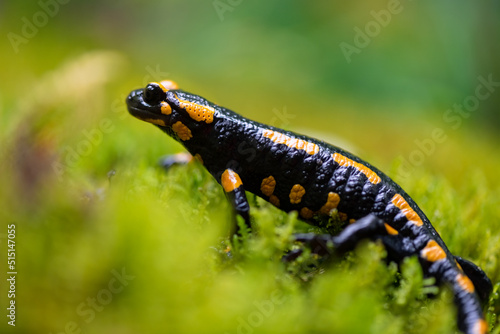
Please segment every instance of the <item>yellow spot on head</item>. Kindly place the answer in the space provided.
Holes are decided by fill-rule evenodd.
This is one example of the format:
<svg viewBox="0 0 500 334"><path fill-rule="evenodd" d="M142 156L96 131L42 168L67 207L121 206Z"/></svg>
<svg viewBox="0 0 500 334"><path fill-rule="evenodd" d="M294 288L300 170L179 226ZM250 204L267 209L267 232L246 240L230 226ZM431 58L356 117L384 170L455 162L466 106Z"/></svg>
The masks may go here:
<svg viewBox="0 0 500 334"><path fill-rule="evenodd" d="M149 119L144 119L144 121L154 124L162 126L166 126L165 122L163 120L159 119L151 119L147 118Z"/></svg>
<svg viewBox="0 0 500 334"><path fill-rule="evenodd" d="M422 249L420 255L421 253L422 258L430 262L434 262L445 259L446 258L446 254L445 252L439 244L434 240L430 240L427 244L424 249Z"/></svg>
<svg viewBox="0 0 500 334"><path fill-rule="evenodd" d="M294 138L278 132L269 129L263 131L263 137L271 139L274 142L280 144L284 144L288 147L306 151L307 153L311 155L315 154L319 152L319 146L313 143L305 141L301 139Z"/></svg>
<svg viewBox="0 0 500 334"><path fill-rule="evenodd" d="M381 178L374 172L369 168L362 164L354 161L338 153L333 153L333 158L340 166L347 167L351 166L355 168L365 175L371 183L376 184L377 184L381 182Z"/></svg>
<svg viewBox="0 0 500 334"><path fill-rule="evenodd" d="M473 293L475 289L473 284L471 280L465 275L460 273L456 277L456 281L462 288L464 290L470 293Z"/></svg>
<svg viewBox="0 0 500 334"><path fill-rule="evenodd" d="M170 115L172 111L172 109L169 104L165 102L161 102L161 113L166 115Z"/></svg>
<svg viewBox="0 0 500 334"><path fill-rule="evenodd" d="M327 202L321 207L320 212L325 215L330 215L332 210L336 208L337 208L338 205L340 201L340 198L338 194L333 192L329 192Z"/></svg>
<svg viewBox="0 0 500 334"><path fill-rule="evenodd" d="M487 322L483 319L479 319L476 323L473 328L473 333L476 334L484 334L488 333L488 326Z"/></svg>
<svg viewBox="0 0 500 334"><path fill-rule="evenodd" d="M172 125L172 129L178 136L182 141L185 141L190 139L193 137L190 129L185 125L181 122L179 121Z"/></svg>
<svg viewBox="0 0 500 334"><path fill-rule="evenodd" d="M189 115L192 119L198 122L202 121L207 123L212 123L215 111L214 108L208 106L204 106L188 101L179 99L176 95L176 97L180 103L180 107L184 109Z"/></svg>
<svg viewBox="0 0 500 334"><path fill-rule="evenodd" d="M242 185L242 181L237 173L229 169L226 169L223 173L221 177L221 185L222 185L225 192L229 192L233 191L238 188Z"/></svg>
<svg viewBox="0 0 500 334"><path fill-rule="evenodd" d="M261 185L261 190L263 194L267 196L271 196L273 194L276 184L276 182L273 176L269 176L269 177L263 179Z"/></svg>
<svg viewBox="0 0 500 334"><path fill-rule="evenodd" d="M275 195L271 195L269 199L269 202L275 206L278 207L280 206L280 202L279 198Z"/></svg>
<svg viewBox="0 0 500 334"><path fill-rule="evenodd" d="M299 184L295 184L292 188L289 195L291 205L292 204L296 204L300 203L306 191L305 191L304 187Z"/></svg>
<svg viewBox="0 0 500 334"><path fill-rule="evenodd" d="M177 84L173 81L169 80L164 80L160 82L160 84L165 90L166 91L173 89L177 89L179 88Z"/></svg>
<svg viewBox="0 0 500 334"><path fill-rule="evenodd" d="M154 84L159 86L163 91L165 94L168 90L168 89L160 83L156 82L152 82L149 84Z"/></svg>
<svg viewBox="0 0 500 334"><path fill-rule="evenodd" d="M351 218L350 220L349 218L349 224L352 224L356 222L356 220Z"/></svg>
<svg viewBox="0 0 500 334"><path fill-rule="evenodd" d="M300 211L300 216L306 219L309 219L313 217L313 211L306 207L303 207Z"/></svg>
<svg viewBox="0 0 500 334"><path fill-rule="evenodd" d="M389 235L398 235L398 231L389 225L390 224L384 223L386 230Z"/></svg>
<svg viewBox="0 0 500 334"><path fill-rule="evenodd" d="M391 201L396 207L400 209L403 214L405 215L408 220L418 226L422 226L423 224L422 220L418 214L414 211L406 201L400 194L395 194Z"/></svg>

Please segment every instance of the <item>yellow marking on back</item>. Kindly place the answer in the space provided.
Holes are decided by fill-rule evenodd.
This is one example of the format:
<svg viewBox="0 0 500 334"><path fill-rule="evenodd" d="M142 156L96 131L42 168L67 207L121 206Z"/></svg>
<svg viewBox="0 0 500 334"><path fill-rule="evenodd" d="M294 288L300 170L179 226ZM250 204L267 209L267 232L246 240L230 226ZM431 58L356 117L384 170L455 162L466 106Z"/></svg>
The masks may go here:
<svg viewBox="0 0 500 334"><path fill-rule="evenodd" d="M374 172L369 168L362 164L354 161L338 153L333 153L333 158L340 166L347 167L351 166L355 168L365 175L371 183L376 184L377 184L381 182L381 178Z"/></svg>
<svg viewBox="0 0 500 334"><path fill-rule="evenodd" d="M455 277L456 281L462 288L464 290L470 293L473 293L475 290L474 286L472 282L466 275L460 273Z"/></svg>
<svg viewBox="0 0 500 334"><path fill-rule="evenodd" d="M292 204L296 204L300 203L306 191L305 191L304 187L299 184L295 184L292 188L289 195L291 205Z"/></svg>
<svg viewBox="0 0 500 334"><path fill-rule="evenodd" d="M275 195L271 195L269 199L269 202L275 206L278 207L280 206L280 202L279 198Z"/></svg>
<svg viewBox="0 0 500 334"><path fill-rule="evenodd" d="M142 119L145 121L150 123L155 124L162 126L166 126L165 122L163 120L159 119L152 119L148 118L146 119Z"/></svg>
<svg viewBox="0 0 500 334"><path fill-rule="evenodd" d="M172 109L169 104L165 102L161 102L161 113L166 115L170 115L172 113Z"/></svg>
<svg viewBox="0 0 500 334"><path fill-rule="evenodd" d="M386 223L384 223L386 230L389 235L398 235L398 231L388 224Z"/></svg>
<svg viewBox="0 0 500 334"><path fill-rule="evenodd" d="M304 140L291 137L273 130L268 129L263 131L263 137L271 139L274 142L280 144L284 144L288 147L306 151L307 153L311 155L315 154L319 152L319 146L313 143Z"/></svg>
<svg viewBox="0 0 500 334"><path fill-rule="evenodd" d="M202 121L208 123L212 123L215 111L215 109L211 107L207 106L203 106L189 101L179 99L176 94L176 97L180 103L180 107L184 109L189 115L192 119L198 122Z"/></svg>
<svg viewBox="0 0 500 334"><path fill-rule="evenodd" d="M321 207L320 211L321 213L326 215L330 215L331 211L337 207L340 201L340 198L338 194L333 192L329 192L327 202Z"/></svg>
<svg viewBox="0 0 500 334"><path fill-rule="evenodd" d="M478 319L476 323L473 328L473 333L476 334L484 334L488 333L488 326L487 322L483 319Z"/></svg>
<svg viewBox="0 0 500 334"><path fill-rule="evenodd" d="M418 226L422 226L423 224L422 220L418 214L412 209L403 197L399 194L395 194L392 199L391 201L395 206L401 210L401 212L405 215L408 220Z"/></svg>
<svg viewBox="0 0 500 334"><path fill-rule="evenodd" d="M446 254L442 247L434 240L430 240L427 244L424 249L422 249L420 253L422 257L423 258L430 262L434 262L445 259L446 258Z"/></svg>
<svg viewBox="0 0 500 334"><path fill-rule="evenodd" d="M179 121L172 125L172 129L179 137L182 141L185 141L190 139L193 137L190 129L185 125L181 122Z"/></svg>
<svg viewBox="0 0 500 334"><path fill-rule="evenodd" d="M313 211L306 207L303 207L300 211L300 216L306 219L311 219L313 217L314 213Z"/></svg>
<svg viewBox="0 0 500 334"><path fill-rule="evenodd" d="M226 192L229 192L233 191L242 185L242 181L237 173L229 169L226 169L223 173L221 177L221 184Z"/></svg>
<svg viewBox="0 0 500 334"><path fill-rule="evenodd" d="M276 185L276 181L273 176L269 176L269 177L263 179L261 185L261 190L263 194L267 196L271 196L273 193Z"/></svg>

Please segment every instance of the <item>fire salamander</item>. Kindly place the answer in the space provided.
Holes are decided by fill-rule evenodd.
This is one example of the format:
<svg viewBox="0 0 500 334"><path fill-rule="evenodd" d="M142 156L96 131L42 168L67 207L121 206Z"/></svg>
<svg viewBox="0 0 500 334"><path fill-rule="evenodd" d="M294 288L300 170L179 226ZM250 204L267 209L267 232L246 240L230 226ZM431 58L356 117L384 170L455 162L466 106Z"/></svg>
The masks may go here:
<svg viewBox="0 0 500 334"><path fill-rule="evenodd" d="M492 290L492 284L484 272L476 265L462 258L452 255L426 216L408 194L398 185L378 169L349 152L315 139L249 120L227 109L212 103L202 97L180 90L171 80L148 84L145 88L132 91L126 101L130 113L137 118L153 124L185 146L189 153L200 161L222 186L237 214L242 216L250 228L249 205L244 191L253 193L286 212L296 210L304 221L318 226L319 222L335 215L346 222L346 227L336 236L331 235L297 234L295 239L313 247L327 243L342 251L353 249L360 239L380 240L386 248L390 260L399 261L408 256L417 256L426 276L434 277L438 283L445 283L452 289L458 313L458 328L466 334L488 333L488 326L483 315L481 302L486 302Z"/></svg>

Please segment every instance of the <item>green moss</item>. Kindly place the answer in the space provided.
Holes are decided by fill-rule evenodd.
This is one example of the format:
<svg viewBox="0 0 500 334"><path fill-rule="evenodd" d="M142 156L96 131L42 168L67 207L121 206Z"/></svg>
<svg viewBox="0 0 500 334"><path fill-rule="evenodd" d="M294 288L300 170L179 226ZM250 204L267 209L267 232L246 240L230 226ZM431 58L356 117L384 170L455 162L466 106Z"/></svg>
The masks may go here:
<svg viewBox="0 0 500 334"><path fill-rule="evenodd" d="M364 242L351 254L322 261L306 252L291 264L282 263L281 256L292 247L290 236L294 231L312 229L297 220L295 212L288 216L262 201L251 211L255 233L246 233L232 245L230 257L225 251L229 241L226 236L232 219L222 191L199 164L175 167L168 174L144 163L125 171L119 171L104 188L101 198L79 198L73 194L66 197L50 191L42 201L43 211L38 210L36 219L27 211L15 219L20 227L19 244L19 272L23 274L19 305L34 305L20 308L24 317L35 319L37 330L27 321L21 326L28 331L38 331L40 326L47 332L63 329L68 322L74 321L85 331L104 334L117 326L124 332L227 333L315 333L334 332L369 333L454 333L455 317L451 293L441 288L435 298L428 298L427 293L437 293L423 277L417 259L409 259L402 264L400 274L394 264L386 265L384 248L376 243ZM437 227L449 230L444 235L452 249L465 248L464 252L491 270L493 282L498 282L495 267L487 266L490 255L483 248L491 244L487 233L468 227L465 232L447 225L444 219ZM112 271L124 271L134 277L119 293L111 294L112 300L99 311L91 311L87 298L102 299L113 277ZM461 197L443 181L435 178L436 189L425 205L450 208L460 205ZM497 322L498 300L495 294L489 309L489 320ZM468 242L476 244L476 248L467 248L462 234L469 232ZM445 197L452 203L437 204L430 200ZM458 217L458 209L445 214ZM32 300L48 301L43 306Z"/></svg>

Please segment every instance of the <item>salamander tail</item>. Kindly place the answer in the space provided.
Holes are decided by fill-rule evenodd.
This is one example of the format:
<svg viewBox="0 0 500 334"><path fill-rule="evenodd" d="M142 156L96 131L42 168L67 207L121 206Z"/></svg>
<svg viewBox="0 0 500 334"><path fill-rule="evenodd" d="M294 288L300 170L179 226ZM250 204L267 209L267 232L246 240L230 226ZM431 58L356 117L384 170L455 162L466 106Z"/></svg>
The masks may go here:
<svg viewBox="0 0 500 334"><path fill-rule="evenodd" d="M442 281L448 283L451 287L453 292L458 313L458 326L461 331L467 334L484 334L488 332L488 325L483 315L481 303L474 285L470 278L465 274L463 270L451 261L441 261L442 266Z"/></svg>

